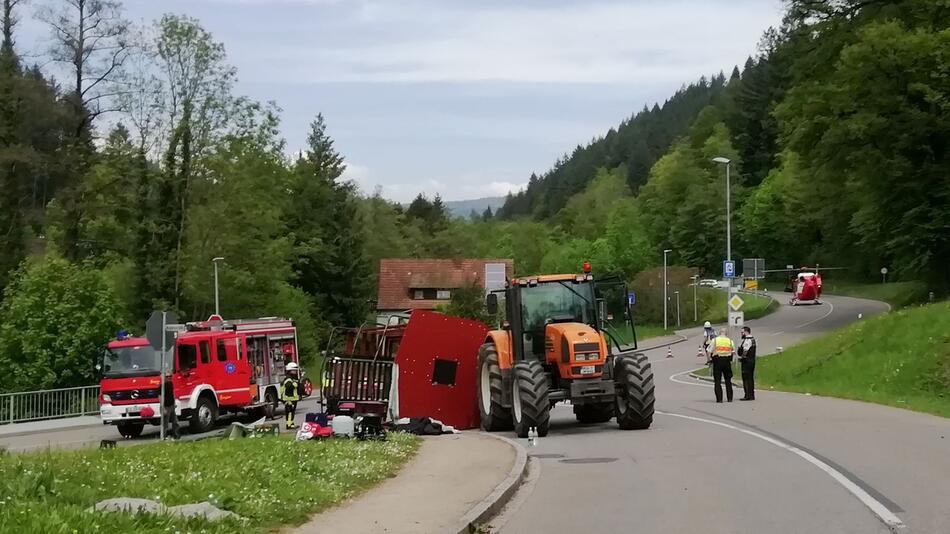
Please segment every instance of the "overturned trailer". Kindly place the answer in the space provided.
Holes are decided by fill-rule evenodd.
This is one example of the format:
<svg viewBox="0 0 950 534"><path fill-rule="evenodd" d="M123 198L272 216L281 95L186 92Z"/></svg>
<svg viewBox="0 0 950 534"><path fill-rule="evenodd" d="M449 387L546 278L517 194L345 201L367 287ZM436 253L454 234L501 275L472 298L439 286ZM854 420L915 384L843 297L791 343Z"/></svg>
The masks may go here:
<svg viewBox="0 0 950 534"><path fill-rule="evenodd" d="M476 387L477 353L489 330L483 323L447 316L433 312L418 310L412 312L404 324L346 330L343 351L328 350L323 368L323 389L324 407L331 414L346 410L364 414L383 411L393 420L403 417L431 417L459 429L473 428L479 425Z"/></svg>

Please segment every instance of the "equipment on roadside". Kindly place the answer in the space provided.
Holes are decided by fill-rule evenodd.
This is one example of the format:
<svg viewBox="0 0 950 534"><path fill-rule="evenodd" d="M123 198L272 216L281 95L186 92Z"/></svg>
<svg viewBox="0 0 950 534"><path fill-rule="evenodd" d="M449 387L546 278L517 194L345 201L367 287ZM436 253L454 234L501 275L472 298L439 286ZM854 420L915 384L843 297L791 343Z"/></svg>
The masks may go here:
<svg viewBox="0 0 950 534"><path fill-rule="evenodd" d="M570 401L580 423L604 423L615 417L621 429L646 429L651 425L654 413L654 383L652 367L645 355L638 353L627 288L619 278L596 281L587 262L580 274L530 276L509 280L505 289L490 293L486 300L489 314L497 313L499 293L505 298L506 319L502 329L490 331L478 352L478 405L483 430L492 431L514 429L519 437L525 438L535 429L538 437L547 436L550 423L550 410L557 402Z"/></svg>
<svg viewBox="0 0 950 534"><path fill-rule="evenodd" d="M815 268L807 267L765 270L764 273L778 272L791 273L786 282L785 291L794 294L790 301L790 305L795 306L802 304L814 304L818 305L822 304L820 299L822 292L822 280L820 271L835 270L839 270L844 268L832 267L819 268L816 264Z"/></svg>
<svg viewBox="0 0 950 534"><path fill-rule="evenodd" d="M483 323L416 309L402 323L336 330L345 334L329 341L324 360L322 397L324 411L330 415L345 414L363 420L364 436L373 436L380 415L394 422L402 417L412 418L433 417L459 429L478 427L478 411L475 405L476 391L476 353L489 329Z"/></svg>

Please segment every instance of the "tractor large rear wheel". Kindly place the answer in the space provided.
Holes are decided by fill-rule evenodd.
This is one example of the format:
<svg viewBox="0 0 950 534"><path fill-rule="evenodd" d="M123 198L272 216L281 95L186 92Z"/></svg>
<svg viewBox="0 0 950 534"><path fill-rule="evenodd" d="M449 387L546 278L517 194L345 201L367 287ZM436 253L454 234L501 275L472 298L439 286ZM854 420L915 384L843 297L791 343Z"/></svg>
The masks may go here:
<svg viewBox="0 0 950 534"><path fill-rule="evenodd" d="M645 355L638 353L631 355L624 355L616 358L614 375L617 385L615 412L619 426L622 430L648 429L653 420L655 400L655 388L652 367Z"/></svg>
<svg viewBox="0 0 950 534"><path fill-rule="evenodd" d="M512 414L514 430L519 437L526 438L531 428L535 428L539 437L546 436L549 429L551 404L549 400L549 386L547 377L539 360L517 362L513 367L512 380Z"/></svg>
<svg viewBox="0 0 950 534"><path fill-rule="evenodd" d="M501 372L496 348L493 343L485 343L479 349L478 391L481 428L486 431L497 431L510 430L512 426L511 410L503 405L504 384Z"/></svg>

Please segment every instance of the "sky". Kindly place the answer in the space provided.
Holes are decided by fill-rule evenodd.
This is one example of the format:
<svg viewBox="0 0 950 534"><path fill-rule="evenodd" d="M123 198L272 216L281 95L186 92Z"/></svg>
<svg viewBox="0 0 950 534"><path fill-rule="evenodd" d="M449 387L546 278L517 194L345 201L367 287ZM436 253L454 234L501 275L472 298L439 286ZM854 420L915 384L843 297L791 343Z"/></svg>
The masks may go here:
<svg viewBox="0 0 950 534"><path fill-rule="evenodd" d="M744 64L765 29L781 22L782 0L281 0L124 0L126 17L146 25L168 12L194 16L226 46L229 60L238 70L237 93L262 101L275 101L282 109L282 131L292 152L303 147L310 121L320 111L348 166L346 175L369 194L380 186L383 196L404 203L422 192L453 200L505 195L524 186L532 172L543 173L562 155L600 135L646 105L662 102L685 83ZM19 46L37 54L43 49L44 29L29 17L37 5L55 0L31 0L21 18Z"/></svg>

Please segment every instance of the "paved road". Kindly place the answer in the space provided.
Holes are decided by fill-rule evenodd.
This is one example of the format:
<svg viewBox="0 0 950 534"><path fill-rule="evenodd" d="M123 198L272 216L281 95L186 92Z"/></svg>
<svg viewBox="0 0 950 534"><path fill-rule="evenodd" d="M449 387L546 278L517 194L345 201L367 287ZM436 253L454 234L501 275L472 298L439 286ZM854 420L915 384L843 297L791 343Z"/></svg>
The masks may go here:
<svg viewBox="0 0 950 534"><path fill-rule="evenodd" d="M665 348L649 351L655 373L658 412L650 430L622 432L613 424L578 426L569 406L558 406L553 413L551 433L532 450L534 477L493 526L502 533L582 533L650 532L715 534L820 532L827 533L950 532L950 420L872 404L760 390L756 401L716 404L709 384L688 379L687 371L702 363L696 356L699 331L688 331L691 340L673 346L674 358L667 360ZM763 353L807 338L886 309L885 304L843 297L828 297L826 306L783 308L768 317L750 322Z"/></svg>
<svg viewBox="0 0 950 534"><path fill-rule="evenodd" d="M159 427L147 425L141 437L129 440L120 437L115 427L96 424L88 426L69 428L26 434L0 437L0 446L11 452L19 452L44 448L71 449L93 446L97 446L102 439L116 440L121 447L155 441L159 438ZM182 424L183 439L196 439L216 435L226 428L231 421L252 422L247 416L238 418L226 417L211 431L201 434L192 434L188 432L187 421ZM317 399L305 399L298 404L297 416L301 421L304 413L316 411ZM283 423L282 408L278 418L273 421Z"/></svg>

